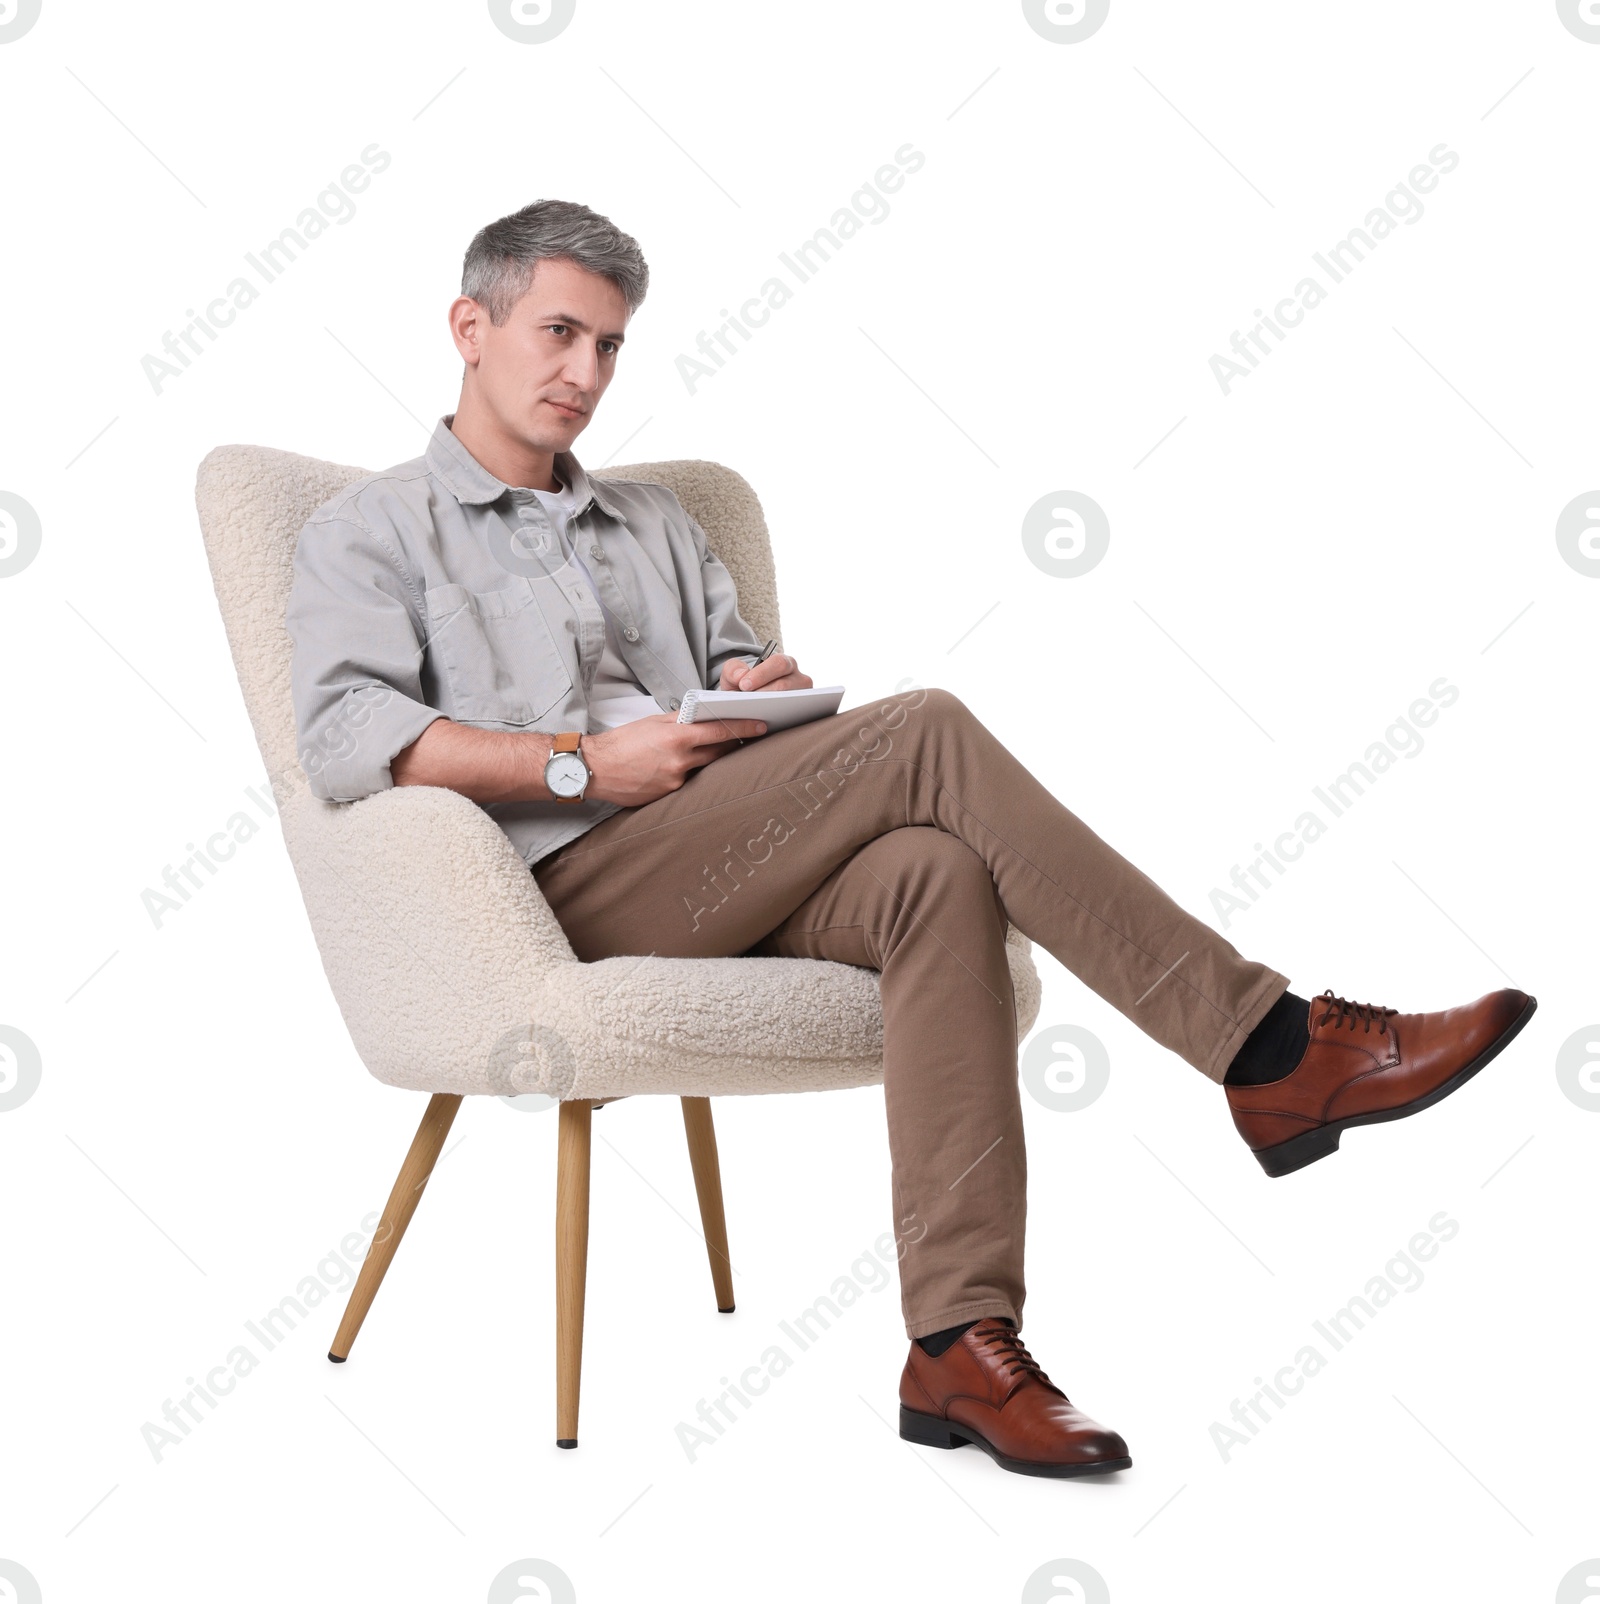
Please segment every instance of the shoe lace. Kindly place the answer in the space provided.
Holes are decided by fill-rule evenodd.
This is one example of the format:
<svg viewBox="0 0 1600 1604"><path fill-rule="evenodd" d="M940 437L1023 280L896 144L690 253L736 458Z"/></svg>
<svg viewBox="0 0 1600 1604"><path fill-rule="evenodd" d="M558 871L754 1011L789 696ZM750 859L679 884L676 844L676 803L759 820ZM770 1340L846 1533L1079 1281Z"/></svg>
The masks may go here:
<svg viewBox="0 0 1600 1604"><path fill-rule="evenodd" d="M1029 1353L1019 1334L1013 1330L1000 1327L984 1335L980 1341L1002 1360L1007 1375L1032 1376L1054 1391L1061 1393L1061 1389L1053 1383L1034 1357Z"/></svg>
<svg viewBox="0 0 1600 1604"><path fill-rule="evenodd" d="M1379 1005L1353 1002L1337 996L1329 989L1320 994L1317 1000L1327 1005L1317 1021L1319 1025L1332 1020L1336 1030L1348 1022L1353 1032L1359 1020L1363 1031L1369 1031L1375 1023L1380 1032L1388 1032L1387 1018L1396 1014L1399 1010Z"/></svg>

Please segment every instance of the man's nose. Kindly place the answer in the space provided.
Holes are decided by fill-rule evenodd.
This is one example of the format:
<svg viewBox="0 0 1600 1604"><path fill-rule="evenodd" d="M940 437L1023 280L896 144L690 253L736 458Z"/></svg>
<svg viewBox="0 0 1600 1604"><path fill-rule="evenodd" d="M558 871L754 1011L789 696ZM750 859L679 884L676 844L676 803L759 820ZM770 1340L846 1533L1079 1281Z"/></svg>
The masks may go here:
<svg viewBox="0 0 1600 1604"><path fill-rule="evenodd" d="M575 388L586 392L594 390L598 384L598 354L593 345L574 349L570 354L563 373L564 380Z"/></svg>

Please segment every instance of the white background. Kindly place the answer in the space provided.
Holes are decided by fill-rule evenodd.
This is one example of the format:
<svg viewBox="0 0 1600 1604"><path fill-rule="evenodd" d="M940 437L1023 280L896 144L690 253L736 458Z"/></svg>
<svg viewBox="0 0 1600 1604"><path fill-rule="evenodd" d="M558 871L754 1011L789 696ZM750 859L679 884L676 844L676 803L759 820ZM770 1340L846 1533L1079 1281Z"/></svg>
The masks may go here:
<svg viewBox="0 0 1600 1604"><path fill-rule="evenodd" d="M0 132L6 171L0 485L39 513L40 555L0 585L6 880L1 1018L41 1052L40 1090L1 1119L0 1554L36 1577L44 1600L477 1600L519 1558L558 1565L582 1599L1014 1599L1055 1559L1093 1566L1115 1600L1549 1599L1599 1544L1595 1476L1593 1169L1600 1119L1557 1085L1558 1049L1595 1019L1595 579L1560 557L1556 516L1596 485L1596 103L1600 48L1561 25L1555 5L1113 5L1105 26L1077 44L1044 39L1015 4L767 8L584 1L556 40L514 42L479 4L133 8L46 0L37 26L0 49ZM345 1294L335 1292L159 1464L140 1433L383 1203L424 1103L365 1074L330 996L275 823L158 931L139 896L265 783L219 620L193 508L195 465L214 444L249 441L373 469L415 455L460 384L444 318L473 231L539 196L584 200L641 241L653 278L610 393L576 450L587 466L702 457L734 466L760 494L777 551L786 648L856 703L911 679L952 689L1068 804L1186 906L1221 926L1210 897L1443 675L1460 697L1226 934L1297 989L1433 1010L1515 983L1541 1000L1523 1037L1462 1094L1415 1120L1353 1132L1336 1158L1269 1183L1233 1131L1219 1088L1152 1044L1039 948L1045 1026L1087 1027L1110 1051L1109 1089L1079 1114L1026 1102L1032 1176L1026 1339L1056 1381L1132 1445L1131 1472L1057 1484L899 1442L892 1425L906 1339L887 1275L692 1463L674 1429L749 1364L891 1226L881 1090L718 1102L738 1311L715 1313L676 1104L626 1101L597 1114L581 1448L554 1447L553 1117L471 1099L349 1365L324 1360ZM393 157L358 203L159 396L140 362L374 141ZM673 364L909 142L926 163L735 359L691 396ZM1460 165L1228 396L1207 366L1443 141ZM1210 1434L1443 1209L1460 1229L1405 1291L1226 1462ZM1109 554L1082 578L1047 576L1023 552L1026 509L1062 488L1094 497L1110 518ZM1091 1597L1050 1572L1029 1597Z"/></svg>

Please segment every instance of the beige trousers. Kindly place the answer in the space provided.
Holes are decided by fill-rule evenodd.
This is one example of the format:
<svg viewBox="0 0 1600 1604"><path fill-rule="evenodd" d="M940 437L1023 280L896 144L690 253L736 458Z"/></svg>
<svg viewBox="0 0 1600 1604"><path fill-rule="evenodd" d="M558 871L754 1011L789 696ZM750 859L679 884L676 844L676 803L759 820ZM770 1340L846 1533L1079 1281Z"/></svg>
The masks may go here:
<svg viewBox="0 0 1600 1604"><path fill-rule="evenodd" d="M751 741L696 771L680 789L641 807L621 810L533 866L533 874L581 961L620 955L727 956L748 953L829 959L879 970L884 1030L884 1089L892 1167L892 1198L906 1330L913 1337L989 1314L1022 1317L1026 1168L1014 1000L1003 937L1008 920L1158 1043L1220 1083L1234 1052L1290 982L1275 970L1243 958L1222 936L1186 912L1050 794L951 692L921 688Z"/></svg>

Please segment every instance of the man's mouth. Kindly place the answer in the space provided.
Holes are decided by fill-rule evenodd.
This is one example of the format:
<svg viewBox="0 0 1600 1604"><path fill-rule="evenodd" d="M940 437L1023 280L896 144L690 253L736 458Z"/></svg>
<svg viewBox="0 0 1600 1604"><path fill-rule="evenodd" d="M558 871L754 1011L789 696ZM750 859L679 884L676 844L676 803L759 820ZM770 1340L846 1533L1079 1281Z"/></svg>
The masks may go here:
<svg viewBox="0 0 1600 1604"><path fill-rule="evenodd" d="M569 417L579 417L584 415L583 409L567 405L551 400L546 403L559 412Z"/></svg>

